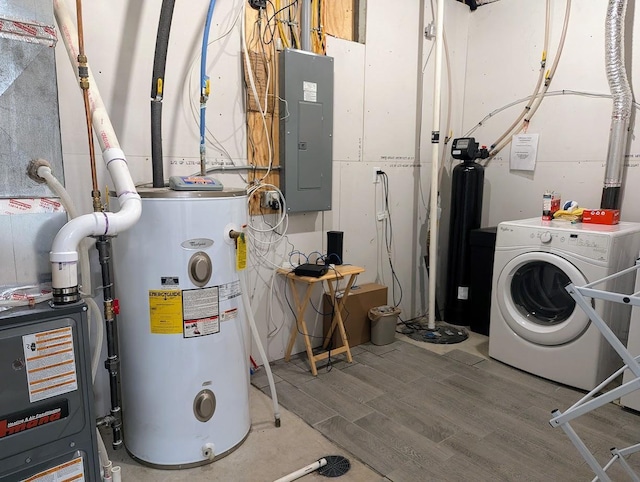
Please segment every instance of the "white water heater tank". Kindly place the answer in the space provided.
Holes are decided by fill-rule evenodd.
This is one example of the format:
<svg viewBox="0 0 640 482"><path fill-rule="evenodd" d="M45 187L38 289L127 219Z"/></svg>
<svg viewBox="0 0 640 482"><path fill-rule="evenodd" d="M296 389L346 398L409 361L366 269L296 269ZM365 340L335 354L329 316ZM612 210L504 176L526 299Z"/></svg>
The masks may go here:
<svg viewBox="0 0 640 482"><path fill-rule="evenodd" d="M132 456L145 464L161 468L186 468L208 463L229 453L243 442L250 430L249 399L249 333L241 297L239 278L236 269L236 242L228 236L231 230L240 231L246 222L246 191L174 191L166 189L141 189L142 216L139 222L114 240L115 289L120 302L119 333L125 446Z"/></svg>

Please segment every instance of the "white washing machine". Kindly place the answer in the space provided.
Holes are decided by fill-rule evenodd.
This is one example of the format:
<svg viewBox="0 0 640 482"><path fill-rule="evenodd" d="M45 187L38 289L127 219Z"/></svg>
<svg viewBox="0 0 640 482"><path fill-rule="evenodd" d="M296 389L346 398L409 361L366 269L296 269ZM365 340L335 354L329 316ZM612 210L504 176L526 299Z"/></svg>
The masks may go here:
<svg viewBox="0 0 640 482"><path fill-rule="evenodd" d="M489 348L489 355L493 358L533 374L580 389L590 390L621 366L622 361L585 314L566 291L565 286L570 283L581 286L634 265L640 249L640 224L623 222L613 226L589 224L574 224L564 221L543 221L539 218L499 223L497 234L493 277ZM595 309L621 340L626 344L630 317L630 306L596 300ZM606 282L595 288L632 294L634 286L634 274Z"/></svg>

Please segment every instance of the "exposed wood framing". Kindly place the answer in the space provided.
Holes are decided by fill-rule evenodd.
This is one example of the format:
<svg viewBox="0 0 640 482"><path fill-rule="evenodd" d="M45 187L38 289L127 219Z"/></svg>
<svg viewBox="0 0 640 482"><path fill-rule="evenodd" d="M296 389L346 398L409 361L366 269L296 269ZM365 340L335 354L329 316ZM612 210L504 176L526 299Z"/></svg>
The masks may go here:
<svg viewBox="0 0 640 482"><path fill-rule="evenodd" d="M270 156L268 139L271 145L272 166L279 166L279 132L280 102L276 101L277 97L278 73L276 44L280 44L279 37L280 31L284 32L288 43L292 46L292 39L289 28L279 29L277 23L272 19L267 29L266 20L272 16L274 3L268 2L268 11L263 13L258 27L258 11L248 8L244 19L246 27L248 49L254 75L254 80L260 99L260 103L264 104L265 88L268 88L267 99L267 106L262 105L263 112L266 107L266 119L263 121L253 94L249 85L245 67L247 117L248 163L268 167ZM353 41L357 33L356 21L358 4L365 0L322 0L325 4L323 30L329 35ZM261 182L279 186L279 171L274 171L262 180L265 171L249 172L249 181L263 180ZM260 208L259 194L252 198L250 207L252 215L272 211ZM280 0L281 7L285 6L290 0ZM298 17L293 24L299 29ZM266 37L266 44L260 41ZM266 122L268 134L264 127ZM272 34L275 38L270 42ZM267 76L269 81L267 86Z"/></svg>

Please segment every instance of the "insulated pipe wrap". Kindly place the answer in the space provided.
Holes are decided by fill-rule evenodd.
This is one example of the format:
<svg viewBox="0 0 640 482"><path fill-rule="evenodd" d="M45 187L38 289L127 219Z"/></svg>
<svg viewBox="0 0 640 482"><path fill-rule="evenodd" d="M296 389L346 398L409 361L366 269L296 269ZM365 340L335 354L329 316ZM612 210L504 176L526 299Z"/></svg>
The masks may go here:
<svg viewBox="0 0 640 482"><path fill-rule="evenodd" d="M621 186L625 152L626 148L629 122L632 106L632 95L624 64L624 26L627 4L627 0L610 0L607 11L605 35L605 52L607 76L613 100L613 108L609 142L605 172L605 188Z"/></svg>
<svg viewBox="0 0 640 482"><path fill-rule="evenodd" d="M153 68L153 75L151 93L151 129L153 184L154 189L164 187L164 174L163 157L162 134L162 103L164 88L164 80L169 39L174 8L175 4L175 0L163 0L159 20L157 34Z"/></svg>

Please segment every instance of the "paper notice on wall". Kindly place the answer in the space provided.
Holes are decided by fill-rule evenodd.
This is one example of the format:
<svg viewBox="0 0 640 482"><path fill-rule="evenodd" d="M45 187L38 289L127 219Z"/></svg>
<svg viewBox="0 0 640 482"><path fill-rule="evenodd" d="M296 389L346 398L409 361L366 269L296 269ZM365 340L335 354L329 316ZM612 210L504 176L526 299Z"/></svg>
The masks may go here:
<svg viewBox="0 0 640 482"><path fill-rule="evenodd" d="M47 470L26 479L23 479L22 482L65 482L70 481L77 482L81 482L85 481L84 466L82 457L78 457L70 461L51 468Z"/></svg>
<svg viewBox="0 0 640 482"><path fill-rule="evenodd" d="M61 328L22 336L30 401L32 403L78 389L73 341L72 327Z"/></svg>
<svg viewBox="0 0 640 482"><path fill-rule="evenodd" d="M513 170L534 171L536 162L539 134L520 134L512 136L510 156L510 169Z"/></svg>
<svg viewBox="0 0 640 482"><path fill-rule="evenodd" d="M220 332L219 319L219 295L218 286L208 288L188 290L183 290L183 317L184 321L183 330L183 338L194 338L214 334Z"/></svg>

